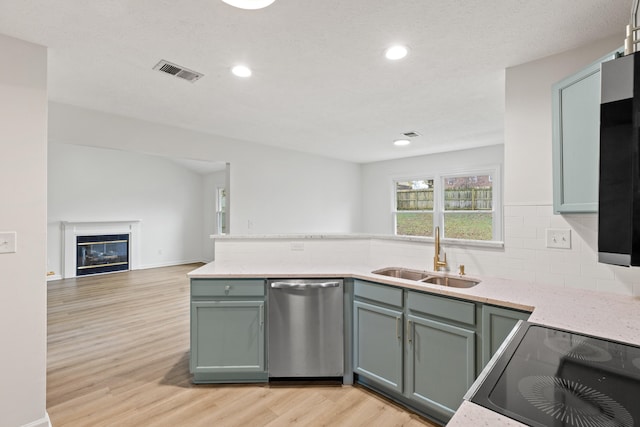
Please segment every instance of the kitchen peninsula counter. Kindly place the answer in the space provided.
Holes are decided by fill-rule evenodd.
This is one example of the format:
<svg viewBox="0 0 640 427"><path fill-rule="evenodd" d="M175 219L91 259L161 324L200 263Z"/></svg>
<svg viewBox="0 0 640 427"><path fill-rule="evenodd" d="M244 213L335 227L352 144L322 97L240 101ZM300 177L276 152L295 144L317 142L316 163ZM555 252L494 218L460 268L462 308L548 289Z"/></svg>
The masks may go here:
<svg viewBox="0 0 640 427"><path fill-rule="evenodd" d="M452 288L372 274L374 270L394 266L384 265L334 265L298 266L294 264L275 264L261 265L255 262L215 262L205 265L189 273L189 278L303 278L342 277L359 279L489 304L533 312L528 321L555 328L564 329L583 334L596 336L640 346L640 298L608 293L534 284L521 281L472 275L464 276L481 282L472 288ZM448 426L483 425L517 426L522 424L465 400L450 422Z"/></svg>
<svg viewBox="0 0 640 427"><path fill-rule="evenodd" d="M601 292L539 285L514 280L470 275L465 277L480 280L479 284L471 288L453 288L372 274L371 271L390 266L341 266L319 265L315 267L290 265L260 265L256 263L223 263L214 261L189 273L189 278L301 278L348 277L365 280L442 295L532 312L529 321L552 327L571 330L583 334L599 336L640 346L640 298Z"/></svg>

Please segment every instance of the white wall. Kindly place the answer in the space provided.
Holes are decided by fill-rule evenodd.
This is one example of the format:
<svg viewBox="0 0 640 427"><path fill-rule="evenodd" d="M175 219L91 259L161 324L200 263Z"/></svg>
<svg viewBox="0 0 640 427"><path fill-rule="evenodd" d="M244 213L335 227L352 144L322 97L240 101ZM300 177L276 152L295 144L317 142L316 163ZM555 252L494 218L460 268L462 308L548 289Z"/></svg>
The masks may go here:
<svg viewBox="0 0 640 427"><path fill-rule="evenodd" d="M45 394L46 390L46 215L47 89L47 53L46 48L0 35L0 50L3 56L3 65L0 70L0 169L0 231L17 231L17 253L0 254L0 339L2 343L0 354L0 426L15 427L30 424L31 427L48 425Z"/></svg>
<svg viewBox="0 0 640 427"><path fill-rule="evenodd" d="M50 143L48 161L48 270L58 275L62 272L61 250L62 242L60 227L61 221L100 221L141 220L140 268L146 268L177 264L202 260L203 220L203 199L204 177L162 157L130 152L82 146Z"/></svg>
<svg viewBox="0 0 640 427"><path fill-rule="evenodd" d="M530 282L640 296L640 269L617 267L597 263L597 214L552 215L552 136L551 85L584 67L616 49L622 44L620 37L613 37L563 53L506 69L505 160L505 255L501 274L505 277L524 278ZM545 232L546 228L561 228L570 229L572 234L572 246L571 250L547 249L545 243Z"/></svg>
<svg viewBox="0 0 640 427"><path fill-rule="evenodd" d="M393 160L370 163L362 165L362 186L363 232L377 234L394 234L392 210L394 193L392 181L398 178L419 176L425 174L453 173L464 170L479 169L486 167L498 166L502 167L503 159L503 145L497 145L475 149L458 151Z"/></svg>
<svg viewBox="0 0 640 427"><path fill-rule="evenodd" d="M230 184L231 202L230 228L234 234L293 233L332 232L341 233L357 231L360 217L360 167L356 164L237 140L227 139L189 130L108 114L56 103L50 103L49 142L113 148L142 153L152 153L163 156L212 161L230 162L231 166Z"/></svg>

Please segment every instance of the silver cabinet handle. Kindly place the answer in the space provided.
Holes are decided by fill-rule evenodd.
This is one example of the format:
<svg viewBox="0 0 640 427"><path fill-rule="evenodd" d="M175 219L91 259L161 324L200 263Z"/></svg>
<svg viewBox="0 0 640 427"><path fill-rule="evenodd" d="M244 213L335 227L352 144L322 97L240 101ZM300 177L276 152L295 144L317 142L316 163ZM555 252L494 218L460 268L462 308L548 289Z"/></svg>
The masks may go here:
<svg viewBox="0 0 640 427"><path fill-rule="evenodd" d="M407 330L408 342L411 343L412 343L411 326L411 320L408 320L407 323Z"/></svg>
<svg viewBox="0 0 640 427"><path fill-rule="evenodd" d="M288 288L328 288L339 287L340 283L336 281L328 281L330 282L314 283L306 283L284 282L271 282L271 288L281 289Z"/></svg>
<svg viewBox="0 0 640 427"><path fill-rule="evenodd" d="M260 323L260 327L262 328L264 324L264 304L260 304L259 309L259 314L260 320L259 318Z"/></svg>
<svg viewBox="0 0 640 427"><path fill-rule="evenodd" d="M401 317L397 317L396 320L396 327L397 337L400 341L401 337Z"/></svg>

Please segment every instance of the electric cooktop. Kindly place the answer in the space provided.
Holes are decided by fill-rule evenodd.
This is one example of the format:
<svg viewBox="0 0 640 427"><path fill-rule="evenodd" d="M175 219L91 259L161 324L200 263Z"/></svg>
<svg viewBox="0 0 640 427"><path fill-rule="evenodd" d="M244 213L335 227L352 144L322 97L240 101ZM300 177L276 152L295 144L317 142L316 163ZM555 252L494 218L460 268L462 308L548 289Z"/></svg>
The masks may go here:
<svg viewBox="0 0 640 427"><path fill-rule="evenodd" d="M486 376L475 384L477 388L470 400L475 403L531 426L622 427L640 426L640 347L546 327L522 321L518 330Z"/></svg>

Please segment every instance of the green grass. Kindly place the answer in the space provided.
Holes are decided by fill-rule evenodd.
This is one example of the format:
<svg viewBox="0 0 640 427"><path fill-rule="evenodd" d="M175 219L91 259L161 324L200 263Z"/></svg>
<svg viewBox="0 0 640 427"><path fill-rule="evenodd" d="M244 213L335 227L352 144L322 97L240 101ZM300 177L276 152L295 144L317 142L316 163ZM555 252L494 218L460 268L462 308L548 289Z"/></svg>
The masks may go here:
<svg viewBox="0 0 640 427"><path fill-rule="evenodd" d="M433 214L429 213L421 213L399 212L397 215L397 235L414 236L433 236Z"/></svg>
<svg viewBox="0 0 640 427"><path fill-rule="evenodd" d="M445 221L443 237L451 238L475 240L492 240L492 213L475 213L465 213L445 214ZM397 235L422 236L433 236L433 215L429 213L415 213L403 212L397 215Z"/></svg>

